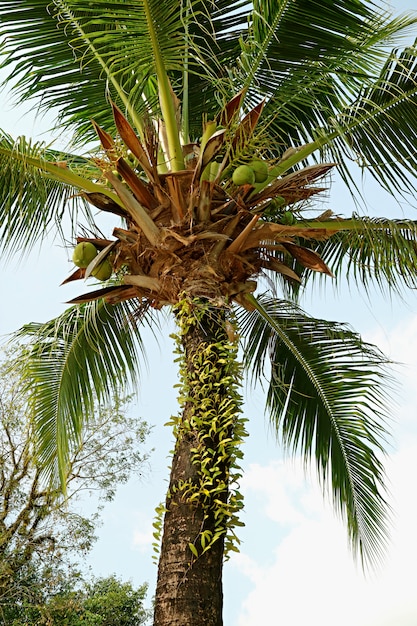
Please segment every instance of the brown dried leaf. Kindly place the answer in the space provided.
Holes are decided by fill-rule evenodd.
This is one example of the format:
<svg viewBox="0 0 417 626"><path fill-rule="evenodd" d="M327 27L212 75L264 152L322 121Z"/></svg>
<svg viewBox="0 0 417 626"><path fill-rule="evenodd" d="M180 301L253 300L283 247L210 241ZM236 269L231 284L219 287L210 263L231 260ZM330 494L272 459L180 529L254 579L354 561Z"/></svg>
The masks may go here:
<svg viewBox="0 0 417 626"><path fill-rule="evenodd" d="M185 203L184 198L183 189L181 183L181 178L185 177L188 178L192 175L192 171L183 170L179 172L175 172L165 175L165 178L168 189L168 194L170 201L171 216L175 224L178 223L184 218L184 210L183 208Z"/></svg>
<svg viewBox="0 0 417 626"><path fill-rule="evenodd" d="M251 136L257 124L265 103L264 100L257 105L243 118L236 131L235 136L233 139L232 146L234 148L238 145L242 146L246 144L247 139Z"/></svg>
<svg viewBox="0 0 417 626"><path fill-rule="evenodd" d="M153 209L159 204L151 193L148 187L136 174L133 170L123 158L119 158L116 163L116 167L117 171L122 177L128 185L139 202L149 210Z"/></svg>
<svg viewBox="0 0 417 626"><path fill-rule="evenodd" d="M102 238L77 237L76 241L78 242L76 243L85 242L91 242L94 246L100 250L102 250L107 246L112 243L113 240L101 239Z"/></svg>
<svg viewBox="0 0 417 626"><path fill-rule="evenodd" d="M239 110L241 106L246 90L246 88L234 96L225 106L223 110L220 114L217 121L218 125L227 126L229 125L235 115Z"/></svg>
<svg viewBox="0 0 417 626"><path fill-rule="evenodd" d="M121 200L126 210L136 224L143 232L152 245L156 245L160 239L160 231L149 215L146 210L136 199L121 181L110 171L105 171L104 175L110 182Z"/></svg>
<svg viewBox="0 0 417 626"><path fill-rule="evenodd" d="M161 282L157 278L144 275L130 275L128 274L123 277L123 282L127 285L131 285L136 286L140 288L149 290L155 292L161 291Z"/></svg>
<svg viewBox="0 0 417 626"><path fill-rule="evenodd" d="M321 272L333 277L334 275L318 254L312 250L290 242L280 242L283 247L298 261L305 267L314 271Z"/></svg>
<svg viewBox="0 0 417 626"><path fill-rule="evenodd" d="M110 134L105 131L92 119L92 123L102 145L102 146L106 152L111 151L115 149L115 145L113 139Z"/></svg>
<svg viewBox="0 0 417 626"><path fill-rule="evenodd" d="M68 300L68 304L80 304L85 303L105 297L116 293L120 294L125 290L125 294L129 288L129 286L121 285L116 286L111 286L102 288L79 296L69 301Z"/></svg>
<svg viewBox="0 0 417 626"><path fill-rule="evenodd" d="M255 215L236 238L232 242L227 249L228 253L232 254L236 254L241 251L244 247L245 243L259 220L259 216Z"/></svg>
<svg viewBox="0 0 417 626"><path fill-rule="evenodd" d="M119 240L131 244L137 243L138 239L138 234L133 231L119 228L114 228L113 232L113 236L117 237Z"/></svg>
<svg viewBox="0 0 417 626"><path fill-rule="evenodd" d="M60 284L62 285L67 284L67 283L84 278L85 270L86 269L80 268L79 268L75 271Z"/></svg>
<svg viewBox="0 0 417 626"><path fill-rule="evenodd" d="M282 243L282 241L288 241L292 237L301 237L305 239L325 240L334 233L324 228L303 227L302 223L291 226L280 224L268 223L262 222L260 227L251 232L241 249L246 250L250 248L263 247L274 247L274 244L268 244L268 242L275 242Z"/></svg>
<svg viewBox="0 0 417 626"><path fill-rule="evenodd" d="M82 196L84 197L94 206L105 212L109 212L122 217L125 218L129 217L129 214L119 205L110 198L104 194L97 192L91 192L89 193L83 193Z"/></svg>
<svg viewBox="0 0 417 626"><path fill-rule="evenodd" d="M209 181L203 179L200 184L200 192L198 201L197 212L198 223L205 223L211 220L211 206L212 192L213 188Z"/></svg>
<svg viewBox="0 0 417 626"><path fill-rule="evenodd" d="M301 283L301 279L290 267L283 263L272 257L270 257L266 260L262 261L262 267L279 273L297 282Z"/></svg>
<svg viewBox="0 0 417 626"><path fill-rule="evenodd" d="M139 298L141 295L136 287L131 287L123 285L115 289L110 293L103 298L108 303L112 305L116 304L119 302L135 298Z"/></svg>
<svg viewBox="0 0 417 626"><path fill-rule="evenodd" d="M115 124L121 138L127 147L138 160L150 180L154 180L154 175L153 168L147 153L132 127L120 110L113 102L112 105L113 113Z"/></svg>

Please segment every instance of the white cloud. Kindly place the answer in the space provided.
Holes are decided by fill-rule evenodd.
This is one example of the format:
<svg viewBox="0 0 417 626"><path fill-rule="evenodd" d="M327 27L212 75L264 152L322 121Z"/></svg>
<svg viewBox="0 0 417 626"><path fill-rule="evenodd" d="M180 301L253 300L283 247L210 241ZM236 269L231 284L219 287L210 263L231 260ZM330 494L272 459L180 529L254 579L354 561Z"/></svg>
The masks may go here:
<svg viewBox="0 0 417 626"><path fill-rule="evenodd" d="M409 437L417 432L417 339L417 315L413 314L402 320L388 333L380 329L372 331L365 339L376 345L391 359L395 362L392 369L397 382L396 392L394 397L395 403L394 409L395 431L395 438L398 445L407 444Z"/></svg>
<svg viewBox="0 0 417 626"><path fill-rule="evenodd" d="M233 557L232 566L251 581L252 589L244 601L236 625L249 626L261 623L265 626L274 626L279 623L295 626L317 625L324 626L352 626L415 626L417 622L417 604L415 600L415 564L417 560L417 540L415 530L417 458L417 441L413 441L409 446L393 456L388 465L392 491L395 495L394 507L396 516L392 539L386 561L379 571L366 578L355 565L347 544L345 527L333 515L330 506L323 504L322 497L315 485L301 482L302 468L294 464L291 472L284 464L273 462L266 466L252 465L245 476L244 490L262 495L264 510L260 512L275 523L275 536L282 536L282 525L291 524L283 538L271 548L272 560L265 566L256 555L249 556L245 551ZM260 542L266 538L260 535Z"/></svg>
<svg viewBox="0 0 417 626"><path fill-rule="evenodd" d="M377 345L386 354L393 359L406 364L405 370L411 375L417 366L417 315L410 315L409 317L401 320L394 328L390 329L389 333L380 327L372 331L365 339Z"/></svg>
<svg viewBox="0 0 417 626"><path fill-rule="evenodd" d="M299 465L288 464L281 462L273 462L267 466L262 466L259 464L251 464L241 480L241 488L246 491L251 490L263 495L266 499L265 512L270 519L283 525L300 523L304 518L302 512L300 512L298 502L304 489L304 475L300 470Z"/></svg>

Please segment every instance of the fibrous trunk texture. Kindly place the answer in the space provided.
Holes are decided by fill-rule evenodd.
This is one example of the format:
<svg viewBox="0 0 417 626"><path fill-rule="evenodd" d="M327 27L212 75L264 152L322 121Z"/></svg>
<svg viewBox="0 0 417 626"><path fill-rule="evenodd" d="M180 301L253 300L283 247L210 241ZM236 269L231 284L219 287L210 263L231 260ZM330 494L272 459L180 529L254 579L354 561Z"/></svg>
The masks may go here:
<svg viewBox="0 0 417 626"><path fill-rule="evenodd" d="M225 327L225 312L212 308L198 318L197 323L182 324L177 312L181 333L180 345L182 353L181 394L182 414L175 424L176 444L173 457L169 489L167 497L155 603L154 626L222 626L222 569L230 499L229 488L231 456L225 450L222 439L232 440L236 416L240 409L224 410L235 384L230 387L227 382L230 378L226 354L229 345ZM232 350L230 359L235 360L237 354Z"/></svg>
<svg viewBox="0 0 417 626"><path fill-rule="evenodd" d="M222 586L222 568L224 540L221 536L208 551L193 561L193 555L190 550L189 543L193 543L199 535L204 521L204 511L192 504L181 501L181 493L172 496L167 503L167 511L165 515L163 537L160 556L155 604L154 626L222 626L222 607L223 603ZM194 481L196 471L192 463L192 452L193 442L184 436L176 449L172 465L170 488L181 480L190 478Z"/></svg>

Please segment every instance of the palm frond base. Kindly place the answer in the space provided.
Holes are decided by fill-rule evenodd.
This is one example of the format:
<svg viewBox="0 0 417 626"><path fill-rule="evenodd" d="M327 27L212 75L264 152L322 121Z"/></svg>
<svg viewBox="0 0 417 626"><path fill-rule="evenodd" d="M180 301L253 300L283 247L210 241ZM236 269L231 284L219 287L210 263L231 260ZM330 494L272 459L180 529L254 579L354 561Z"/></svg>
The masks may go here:
<svg viewBox="0 0 417 626"><path fill-rule="evenodd" d="M248 138L259 116L259 111L251 112L244 119L217 131L204 143L183 146L186 169L176 172L161 173L158 164L158 139L154 132L147 128L143 144L119 110L114 108L115 119L120 133L119 143L94 124L106 155L95 161L103 173L103 193L86 193L82 195L94 206L122 217L126 227L113 229L114 240L79 237L77 242L88 241L95 245L99 254L87 267L79 269L64 282L101 274L96 270L105 263L110 264L115 285L74 298L70 303L80 303L103 297L110 304L133 298L146 301L156 308L178 303L185 292L191 297L202 297L221 307L235 301L246 306L245 294L255 291L257 279L264 270L278 272L288 281L300 281L293 269L294 260L310 269L331 274L330 270L315 252L305 247L305 239L324 240L333 233L317 221L313 224L296 220L288 209L325 189L312 184L325 176L334 164L309 166L278 178L274 174L274 164L262 162L266 173L264 184L237 181L233 173L251 146ZM120 149L120 137L124 145Z"/></svg>

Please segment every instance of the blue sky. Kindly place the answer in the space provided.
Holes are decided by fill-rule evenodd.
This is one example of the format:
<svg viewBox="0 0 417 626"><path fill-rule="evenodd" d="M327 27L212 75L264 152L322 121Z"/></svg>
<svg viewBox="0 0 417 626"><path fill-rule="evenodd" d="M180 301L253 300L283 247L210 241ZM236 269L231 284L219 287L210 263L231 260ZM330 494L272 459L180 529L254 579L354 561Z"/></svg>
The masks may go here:
<svg viewBox="0 0 417 626"><path fill-rule="evenodd" d="M245 410L250 435L245 445L245 473L241 484L246 504L242 517L247 525L240 534L242 541L241 551L225 565L225 626L273 625L280 623L290 626L335 626L415 626L417 622L417 602L415 598L415 564L417 560L417 542L414 523L417 506L415 483L417 472L417 304L415 294L408 292L402 300L374 294L367 298L351 286L343 285L336 296L329 278L324 287L317 285L306 293L302 304L307 312L324 318L348 322L368 340L377 344L395 361L404 364L394 367L399 389L392 413L393 441L386 461L394 516L390 546L385 563L368 578L364 577L348 552L346 532L323 499L314 476L305 477L298 459L286 461L264 415L262 389L246 390ZM149 473L121 488L115 501L104 509L100 537L88 561L96 575L115 573L138 584L146 580L154 587L156 568L151 559L152 523L155 507L164 497L167 483L171 434L163 425L176 410L175 384L177 377L168 336L172 329L167 323L159 346L148 332L149 371L144 370L138 401L132 410L155 426L148 445L155 448ZM30 321L46 321L64 310L66 301L84 290L81 284L59 285L71 270L70 253L58 243L48 240L47 246L21 262L2 263L0 278L2 301L0 316L0 336ZM0 127L14 135L41 136L50 127L51 121L33 118L35 113L13 108L6 94L0 94ZM363 186L368 210L375 215L406 216L416 218L416 208L404 204L400 207L395 200L378 190L368 176ZM341 214L348 214L356 207L336 177L324 207ZM400 9L415 8L411 2L394 3Z"/></svg>

